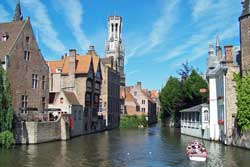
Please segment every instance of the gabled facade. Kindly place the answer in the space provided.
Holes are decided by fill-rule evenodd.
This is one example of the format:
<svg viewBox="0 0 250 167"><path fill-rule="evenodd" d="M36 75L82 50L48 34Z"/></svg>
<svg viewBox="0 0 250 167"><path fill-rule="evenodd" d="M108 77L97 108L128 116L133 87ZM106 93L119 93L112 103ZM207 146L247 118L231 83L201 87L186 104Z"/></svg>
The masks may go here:
<svg viewBox="0 0 250 167"><path fill-rule="evenodd" d="M16 116L22 116L25 120L28 113L36 112L43 112L47 108L48 102L49 91L48 84L48 78L49 70L37 44L33 30L29 18L22 20L20 4L18 2L12 22L4 23L0 23L0 60L1 64L7 72L11 87L12 93L12 101Z"/></svg>
<svg viewBox="0 0 250 167"><path fill-rule="evenodd" d="M49 111L50 118L53 117L54 114L59 115L58 112L59 111L53 111L54 108L55 110L60 109L60 114L66 114L70 115L70 125L71 123L70 130L70 136L72 137L82 135L84 132L84 120L83 122L84 116L84 108L79 102L74 92L60 91L62 92L54 93L55 92L50 93L50 96L49 107L52 111Z"/></svg>
<svg viewBox="0 0 250 167"><path fill-rule="evenodd" d="M157 114L160 113L161 109L159 97L159 92L156 90L151 90L150 92L149 90L150 97L156 104L156 110Z"/></svg>
<svg viewBox="0 0 250 167"><path fill-rule="evenodd" d="M102 74L101 76L100 62L96 56L94 51L91 46L89 52L85 55L80 55L76 53L76 50L70 50L68 55L63 56L61 60L57 61L51 61L47 62L50 68L50 92L56 92L65 91L74 92L79 102L84 108L84 129L85 133L89 133L97 130L98 124L98 115L97 115L99 108L99 99L101 88Z"/></svg>
<svg viewBox="0 0 250 167"><path fill-rule="evenodd" d="M128 87L129 92L133 97L139 105L140 107L140 112L145 115L146 115L146 118L149 124L152 124L157 122L156 109L156 104L150 97L150 95L148 91L144 89L144 90L142 89L141 82L136 82L138 83L134 86ZM126 105L125 108L125 113L129 113L126 110ZM125 99L125 103L127 103L126 100L126 96Z"/></svg>
<svg viewBox="0 0 250 167"><path fill-rule="evenodd" d="M140 111L140 106L137 102L137 101L132 95L129 90L129 88L126 88L125 95L125 104L126 110L125 108L126 114L131 115L145 115L145 113L141 112Z"/></svg>

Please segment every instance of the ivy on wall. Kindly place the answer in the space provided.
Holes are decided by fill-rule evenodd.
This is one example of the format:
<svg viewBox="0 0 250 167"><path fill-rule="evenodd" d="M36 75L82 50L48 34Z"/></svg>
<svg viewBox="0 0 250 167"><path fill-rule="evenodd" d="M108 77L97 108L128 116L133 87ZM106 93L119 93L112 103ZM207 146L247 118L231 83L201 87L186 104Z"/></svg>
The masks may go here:
<svg viewBox="0 0 250 167"><path fill-rule="evenodd" d="M14 139L12 131L13 112L12 101L11 91L10 87L10 83L9 83L6 71L3 69L1 65L0 66L0 145L1 145L8 148L13 144L14 144Z"/></svg>
<svg viewBox="0 0 250 167"><path fill-rule="evenodd" d="M248 74L243 77L240 76L240 74L234 74L234 81L236 81L236 87L237 105L238 110L237 113L237 122L242 132L245 131L250 130L250 75Z"/></svg>

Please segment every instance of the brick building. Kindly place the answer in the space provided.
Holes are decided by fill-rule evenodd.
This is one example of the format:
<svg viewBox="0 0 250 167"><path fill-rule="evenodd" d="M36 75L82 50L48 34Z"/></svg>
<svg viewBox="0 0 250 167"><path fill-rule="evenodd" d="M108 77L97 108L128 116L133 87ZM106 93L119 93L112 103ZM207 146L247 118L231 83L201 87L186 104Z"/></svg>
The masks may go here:
<svg viewBox="0 0 250 167"><path fill-rule="evenodd" d="M100 65L100 59L96 54L93 47L91 45L87 55L80 55L76 53L76 50L70 50L68 56L64 55L61 60L55 61L49 61L47 62L50 68L50 92L57 92L64 91L73 92L76 96L79 102L84 108L84 133L89 133L98 130L99 122L98 123L99 99L101 91L101 87L102 77Z"/></svg>
<svg viewBox="0 0 250 167"><path fill-rule="evenodd" d="M99 114L103 115L107 128L114 128L119 126L120 118L120 76L117 70L113 65L113 59L110 57L106 58L102 58L101 60L101 64L103 80L102 84L101 93L101 98L102 102L101 103L101 113Z"/></svg>
<svg viewBox="0 0 250 167"><path fill-rule="evenodd" d="M243 10L241 16L239 17L240 27L240 36L241 54L241 66L240 64L241 74L244 75L245 75L248 70L249 73L250 69L250 34L249 30L250 24L250 2L249 0L246 0L242 1L243 6Z"/></svg>
<svg viewBox="0 0 250 167"><path fill-rule="evenodd" d="M27 114L37 112L43 112L47 108L49 91L48 84L48 80L49 70L40 51L30 22L30 18L23 20L19 1L16 6L14 17L12 22L4 23L0 23L0 61L2 65L7 72L11 87L12 93L12 101L15 112L15 114L19 116L23 116L23 119L26 119Z"/></svg>
<svg viewBox="0 0 250 167"><path fill-rule="evenodd" d="M126 87L125 94L125 104L129 104L128 109L126 105L125 106L125 112L126 114L139 115L146 115L146 118L149 124L152 124L157 122L156 109L156 104L153 99L151 99L149 90L143 89L142 90L141 82L136 82L138 83L134 86ZM135 111L131 111L132 109L130 103L131 101L135 101L139 106L139 108L135 106ZM129 96L132 95L132 98ZM137 114L134 114L135 113Z"/></svg>

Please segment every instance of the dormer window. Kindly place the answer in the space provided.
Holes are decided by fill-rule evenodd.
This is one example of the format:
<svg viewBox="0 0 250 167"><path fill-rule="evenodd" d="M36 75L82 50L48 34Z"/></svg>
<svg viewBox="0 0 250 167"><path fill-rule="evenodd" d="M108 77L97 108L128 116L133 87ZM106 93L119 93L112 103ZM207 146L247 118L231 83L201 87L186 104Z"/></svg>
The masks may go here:
<svg viewBox="0 0 250 167"><path fill-rule="evenodd" d="M10 35L6 32L2 32L1 34L0 32L1 36L1 40L2 42L6 42L8 40L9 36Z"/></svg>
<svg viewBox="0 0 250 167"><path fill-rule="evenodd" d="M56 68L56 73L61 73L62 72L62 68Z"/></svg>

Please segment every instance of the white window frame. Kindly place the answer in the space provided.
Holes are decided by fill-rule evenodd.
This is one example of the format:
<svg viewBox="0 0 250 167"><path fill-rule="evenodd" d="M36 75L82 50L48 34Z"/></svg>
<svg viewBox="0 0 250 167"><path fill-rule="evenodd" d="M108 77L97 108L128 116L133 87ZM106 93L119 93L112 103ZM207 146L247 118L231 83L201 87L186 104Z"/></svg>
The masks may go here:
<svg viewBox="0 0 250 167"><path fill-rule="evenodd" d="M32 87L33 89L37 89L38 87L38 75L36 74L32 74Z"/></svg>

